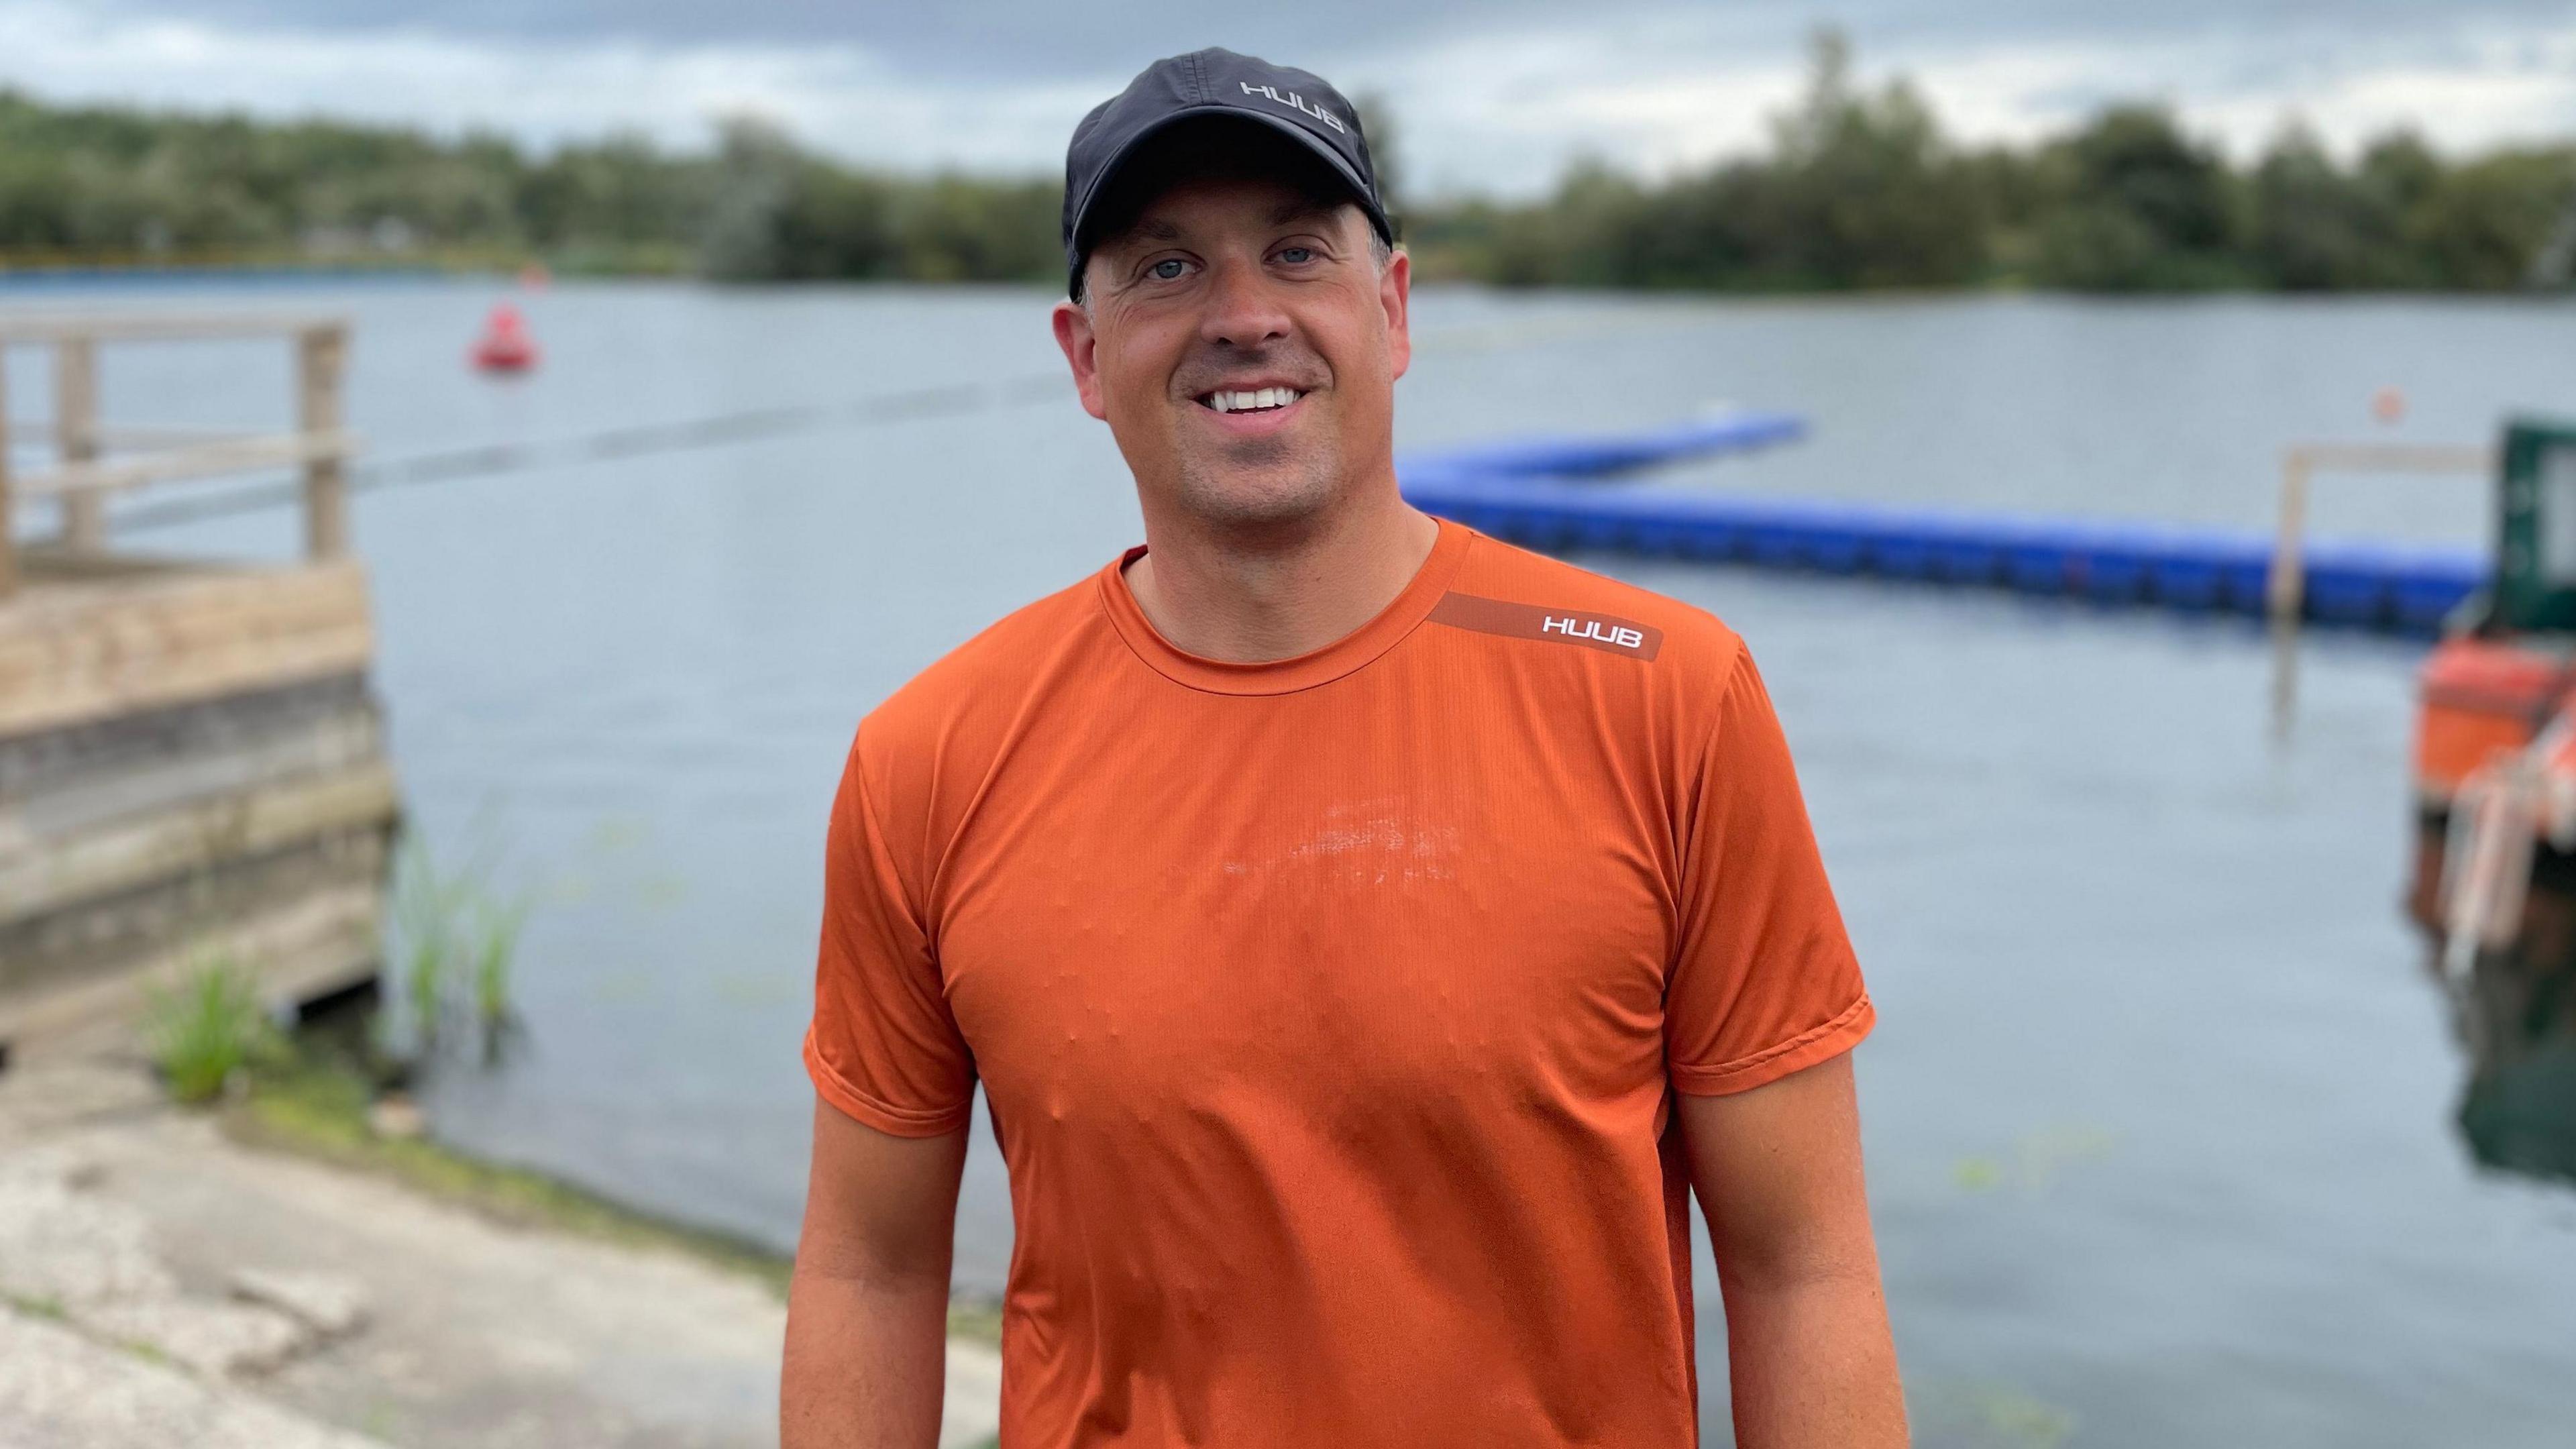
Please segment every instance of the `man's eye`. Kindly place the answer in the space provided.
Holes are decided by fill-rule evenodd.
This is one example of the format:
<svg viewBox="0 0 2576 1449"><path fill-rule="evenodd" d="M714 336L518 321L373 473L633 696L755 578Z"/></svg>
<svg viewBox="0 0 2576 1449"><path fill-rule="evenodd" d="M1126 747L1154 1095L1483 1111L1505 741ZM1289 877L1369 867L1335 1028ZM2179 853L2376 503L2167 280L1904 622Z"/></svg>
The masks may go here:
<svg viewBox="0 0 2576 1449"><path fill-rule="evenodd" d="M1186 265L1178 259L1165 259L1152 265L1149 269L1149 275L1160 280L1171 280L1178 279Z"/></svg>
<svg viewBox="0 0 2576 1449"><path fill-rule="evenodd" d="M1301 264L1314 258L1312 248L1300 246L1292 246L1281 249L1278 255L1282 261L1292 265Z"/></svg>

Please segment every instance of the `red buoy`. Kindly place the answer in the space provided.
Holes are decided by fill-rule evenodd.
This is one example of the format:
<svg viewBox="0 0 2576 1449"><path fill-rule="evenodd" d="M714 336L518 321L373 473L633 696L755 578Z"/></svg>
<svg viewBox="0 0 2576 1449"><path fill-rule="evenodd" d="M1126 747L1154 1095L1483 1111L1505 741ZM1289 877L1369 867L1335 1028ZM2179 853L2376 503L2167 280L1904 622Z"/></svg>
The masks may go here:
<svg viewBox="0 0 2576 1449"><path fill-rule="evenodd" d="M488 318L483 332L476 340L470 354L472 365L486 372L520 372L532 368L538 360L539 350L527 333L524 320L516 308L506 302L495 306Z"/></svg>

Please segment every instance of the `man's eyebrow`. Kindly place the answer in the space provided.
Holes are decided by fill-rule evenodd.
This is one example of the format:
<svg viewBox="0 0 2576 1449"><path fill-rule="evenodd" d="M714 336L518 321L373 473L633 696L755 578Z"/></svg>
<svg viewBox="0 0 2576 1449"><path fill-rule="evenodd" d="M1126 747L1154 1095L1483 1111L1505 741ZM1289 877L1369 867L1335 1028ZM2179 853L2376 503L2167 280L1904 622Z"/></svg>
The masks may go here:
<svg viewBox="0 0 2576 1449"><path fill-rule="evenodd" d="M1173 221L1161 217L1149 216L1140 219L1119 236L1110 240L1109 246L1138 240L1167 243L1183 240L1184 230ZM1298 198L1282 204L1269 215L1267 224L1275 227L1306 218L1331 216L1340 203L1308 198Z"/></svg>
<svg viewBox="0 0 2576 1449"><path fill-rule="evenodd" d="M1273 211L1269 219L1270 225L1277 226L1305 218L1329 215L1337 208L1337 204L1310 198L1298 198L1285 203Z"/></svg>
<svg viewBox="0 0 2576 1449"><path fill-rule="evenodd" d="M1144 245L1171 243L1182 239L1182 230L1178 225L1168 220L1145 216L1113 233L1102 235L1094 249L1105 254L1124 254Z"/></svg>

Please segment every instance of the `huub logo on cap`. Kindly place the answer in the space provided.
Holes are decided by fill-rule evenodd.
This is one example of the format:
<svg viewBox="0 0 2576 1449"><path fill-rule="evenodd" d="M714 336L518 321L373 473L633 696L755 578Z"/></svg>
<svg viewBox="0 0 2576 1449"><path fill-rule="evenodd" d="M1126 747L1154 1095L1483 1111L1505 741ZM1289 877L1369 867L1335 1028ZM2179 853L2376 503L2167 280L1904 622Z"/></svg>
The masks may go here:
<svg viewBox="0 0 2576 1449"><path fill-rule="evenodd" d="M1069 270L1069 293L1078 298L1097 219L1094 209L1114 177L1142 143L1196 117L1250 119L1278 131L1312 151L1347 188L1378 234L1392 244L1394 235L1361 126L1349 101L1320 76L1217 48L1154 61L1116 96L1094 108L1077 126L1068 148L1062 234Z"/></svg>
<svg viewBox="0 0 2576 1449"><path fill-rule="evenodd" d="M1283 97L1273 86L1265 84L1257 86L1250 81L1239 82L1242 92L1248 95L1258 94L1278 103L1294 108L1323 122L1337 132L1345 132L1347 128L1342 120L1329 111L1305 100L1293 90Z"/></svg>

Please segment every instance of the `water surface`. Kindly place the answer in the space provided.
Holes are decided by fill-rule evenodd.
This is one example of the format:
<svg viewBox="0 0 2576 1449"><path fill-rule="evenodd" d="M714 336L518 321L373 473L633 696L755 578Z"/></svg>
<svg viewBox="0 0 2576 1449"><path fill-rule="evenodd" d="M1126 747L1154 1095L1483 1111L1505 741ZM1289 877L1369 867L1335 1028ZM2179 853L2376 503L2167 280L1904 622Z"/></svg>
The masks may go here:
<svg viewBox="0 0 2576 1449"><path fill-rule="evenodd" d="M1799 757L1818 831L1883 1016L1857 1060L1889 1293L1924 1444L2564 1445L2576 1416L2576 1193L2476 1167L2451 1119L2465 1071L2396 900L2405 863L2412 645L2349 637L2312 643L2294 745L2266 744L2261 642L2243 625L1606 558L1584 561L1716 610L1753 642ZM809 1092L795 1053L809 1000L824 814L855 719L913 672L1011 607L1090 572L1139 534L1118 455L1063 387L944 416L366 494L356 538L372 568L393 749L416 824L449 857L497 840L508 878L542 883L520 970L528 1047L501 1071L445 1073L432 1101L439 1132L651 1206L788 1244L799 1213ZM2230 300L2128 304L2017 300L1714 303L1450 292L1420 298L1421 348L1398 397L1403 446L1659 422L1723 399L1808 413L1811 442L1678 475L1702 487L2264 525L2282 443L2307 436L2484 442L2508 407L2576 408L2576 307L2527 303ZM490 288L439 282L309 292L180 290L104 298L116 304L259 303L345 307L359 323L351 411L377 457L959 382L1009 383L1059 368L1035 291L560 286L528 306L546 365L515 383L471 377L461 356ZM283 350L221 346L109 357L110 415L226 425L285 405ZM2485 526L2483 483L2387 478L2329 484L2319 510L2327 531L2468 542ZM989 1288L1006 1267L1009 1220L997 1154L979 1125L960 1230L960 1278ZM273 513L134 535L135 544L264 553L287 546L292 520ZM1702 1265L1712 1443L1725 1439L1714 1279ZM2384 385L2406 390L2409 422L2375 430L2365 404ZM44 383L22 358L21 407Z"/></svg>

